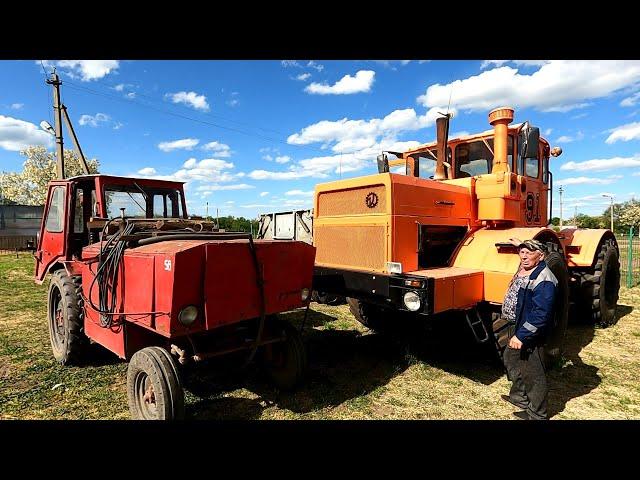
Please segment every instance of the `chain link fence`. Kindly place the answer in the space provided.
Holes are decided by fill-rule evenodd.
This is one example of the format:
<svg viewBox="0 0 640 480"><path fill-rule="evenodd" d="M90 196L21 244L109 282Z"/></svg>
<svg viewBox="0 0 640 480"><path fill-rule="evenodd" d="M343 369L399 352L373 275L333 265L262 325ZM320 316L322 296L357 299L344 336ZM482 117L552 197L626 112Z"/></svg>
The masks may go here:
<svg viewBox="0 0 640 480"><path fill-rule="evenodd" d="M630 288L640 285L640 237L637 235L628 234L626 235L615 235L619 245L620 255L621 285Z"/></svg>

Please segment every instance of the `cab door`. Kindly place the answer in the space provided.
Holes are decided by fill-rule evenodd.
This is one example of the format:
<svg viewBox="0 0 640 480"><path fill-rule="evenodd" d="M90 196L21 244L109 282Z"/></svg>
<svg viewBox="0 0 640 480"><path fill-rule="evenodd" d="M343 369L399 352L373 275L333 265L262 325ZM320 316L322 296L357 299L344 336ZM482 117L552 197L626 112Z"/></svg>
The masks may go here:
<svg viewBox="0 0 640 480"><path fill-rule="evenodd" d="M53 184L49 186L46 205L39 236L38 247L34 255L36 260L36 282L41 283L45 276L50 266L59 259L65 257L67 248L66 240L68 225L67 219L68 203L67 191L68 187L66 184Z"/></svg>
<svg viewBox="0 0 640 480"><path fill-rule="evenodd" d="M543 167L542 158L543 154L542 141L536 158L522 158L522 154L518 150L518 163L517 168L522 189L522 201L523 221L526 226L546 226L547 222L547 193L548 191L547 178L543 178Z"/></svg>

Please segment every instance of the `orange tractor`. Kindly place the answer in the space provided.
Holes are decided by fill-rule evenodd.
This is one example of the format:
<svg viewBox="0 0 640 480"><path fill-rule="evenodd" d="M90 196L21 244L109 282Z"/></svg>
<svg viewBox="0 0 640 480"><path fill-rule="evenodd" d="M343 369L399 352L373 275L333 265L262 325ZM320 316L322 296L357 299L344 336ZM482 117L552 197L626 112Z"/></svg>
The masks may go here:
<svg viewBox="0 0 640 480"><path fill-rule="evenodd" d="M448 140L449 115L436 120L437 140L402 153L390 152L398 158L390 161L385 153L378 157L378 174L316 185L314 201L314 244L317 249L313 284L316 290L347 296L351 311L357 320L375 330L382 330L404 317L428 319L445 312L458 311L463 313L478 342L494 340L499 350L500 308L509 283L519 265L517 250L508 240L534 238L545 243L549 250L545 260L559 281L553 328L546 341L547 362L552 362L560 356L571 300L581 317L605 326L614 323L620 282L618 245L611 230L565 228L558 233L548 226L551 209L552 174L549 168L549 157L561 155L562 150L549 144L529 122L513 125L514 110L504 106L488 113L493 130ZM405 174L390 173L388 169L404 165Z"/></svg>

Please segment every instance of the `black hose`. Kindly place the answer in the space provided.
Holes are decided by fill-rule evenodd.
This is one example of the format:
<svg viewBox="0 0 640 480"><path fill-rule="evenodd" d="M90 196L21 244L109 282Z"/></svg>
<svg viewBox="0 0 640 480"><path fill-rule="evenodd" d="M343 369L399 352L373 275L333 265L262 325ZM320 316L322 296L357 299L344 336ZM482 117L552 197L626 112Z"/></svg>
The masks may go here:
<svg viewBox="0 0 640 480"><path fill-rule="evenodd" d="M193 234L174 234L151 237L131 241L132 244L139 246L153 244L165 241L180 240L225 240L248 239L250 238L250 234L238 233L232 233L228 234L222 233L215 233L207 234L195 233Z"/></svg>

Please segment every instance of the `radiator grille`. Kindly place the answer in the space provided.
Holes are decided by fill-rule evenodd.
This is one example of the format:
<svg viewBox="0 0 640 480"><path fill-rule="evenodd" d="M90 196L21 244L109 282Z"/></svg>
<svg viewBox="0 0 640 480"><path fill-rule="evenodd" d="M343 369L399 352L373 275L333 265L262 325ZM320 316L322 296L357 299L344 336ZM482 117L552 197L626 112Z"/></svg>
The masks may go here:
<svg viewBox="0 0 640 480"><path fill-rule="evenodd" d="M358 226L344 225L342 226L317 226L314 231L314 243L317 248L316 255L316 263L338 265L348 268L373 269L381 271L385 269L386 237L386 229L385 225L377 226Z"/></svg>
<svg viewBox="0 0 640 480"><path fill-rule="evenodd" d="M384 185L376 185L357 188L353 189L323 192L319 194L318 203L318 216L347 215L356 215L382 213L386 213L386 198Z"/></svg>

